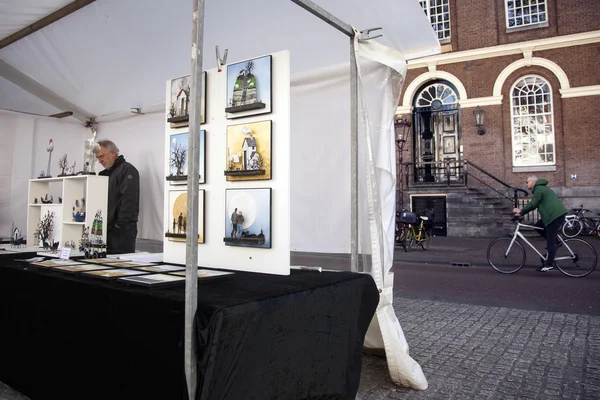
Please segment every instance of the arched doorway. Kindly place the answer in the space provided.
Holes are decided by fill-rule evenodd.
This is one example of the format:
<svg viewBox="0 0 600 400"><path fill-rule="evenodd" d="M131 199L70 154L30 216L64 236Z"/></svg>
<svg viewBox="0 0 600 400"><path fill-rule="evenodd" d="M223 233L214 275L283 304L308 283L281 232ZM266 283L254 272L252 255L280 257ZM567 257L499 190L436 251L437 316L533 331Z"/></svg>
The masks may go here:
<svg viewBox="0 0 600 400"><path fill-rule="evenodd" d="M414 158L415 163L414 176L414 183L419 184L453 181L460 181L458 161L462 160L462 148L461 143L458 95L455 87L449 81L441 80L426 83L418 90L413 102L414 140Z"/></svg>

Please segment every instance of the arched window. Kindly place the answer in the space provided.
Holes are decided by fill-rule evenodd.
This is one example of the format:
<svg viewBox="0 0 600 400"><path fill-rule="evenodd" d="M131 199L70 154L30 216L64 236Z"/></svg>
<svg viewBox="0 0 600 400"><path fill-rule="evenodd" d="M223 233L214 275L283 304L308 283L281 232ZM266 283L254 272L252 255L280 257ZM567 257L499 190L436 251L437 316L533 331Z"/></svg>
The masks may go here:
<svg viewBox="0 0 600 400"><path fill-rule="evenodd" d="M447 84L439 82L428 85L421 90L417 96L415 104L416 107L431 107L432 112L439 110L444 106L456 106L458 102L458 97L454 89Z"/></svg>
<svg viewBox="0 0 600 400"><path fill-rule="evenodd" d="M512 136L513 166L542 166L555 164L555 146L553 117L552 90L548 82L540 76L531 75L520 78L513 86L511 90L511 114Z"/></svg>

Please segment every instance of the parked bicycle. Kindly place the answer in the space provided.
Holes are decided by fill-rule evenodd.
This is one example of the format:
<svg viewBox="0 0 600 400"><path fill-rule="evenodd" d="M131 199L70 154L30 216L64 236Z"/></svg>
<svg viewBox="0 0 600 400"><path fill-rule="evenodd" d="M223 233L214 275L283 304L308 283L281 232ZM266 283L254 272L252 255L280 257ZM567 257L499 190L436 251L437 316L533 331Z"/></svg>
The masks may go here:
<svg viewBox="0 0 600 400"><path fill-rule="evenodd" d="M405 211L404 210L399 214L398 222L400 225L397 229L397 239L402 245L405 251L408 252L410 248L415 248L421 246L423 250L427 250L430 246L433 230L428 222L429 222L429 218L425 216L420 216L416 213Z"/></svg>
<svg viewBox="0 0 600 400"><path fill-rule="evenodd" d="M585 215L593 212L583 208L583 204L577 209L573 209L565 218L565 222L562 227L562 231L565 236L571 238L581 235L596 235L600 236L600 213L598 217L588 217Z"/></svg>
<svg viewBox="0 0 600 400"><path fill-rule="evenodd" d="M496 270L501 273L508 274L516 273L524 266L526 259L526 254L523 243L532 248L540 257L540 260L543 264L547 258L547 254L542 254L520 231L521 228L530 228L539 230L544 229L533 225L522 224L523 216L511 219L517 222L513 237L500 237L491 242L487 250L487 259L490 265ZM564 274L571 277L584 277L590 274L595 268L597 264L597 253L593 246L584 240L579 238L570 238L564 239L559 233L558 237L557 250L554 262L555 266Z"/></svg>

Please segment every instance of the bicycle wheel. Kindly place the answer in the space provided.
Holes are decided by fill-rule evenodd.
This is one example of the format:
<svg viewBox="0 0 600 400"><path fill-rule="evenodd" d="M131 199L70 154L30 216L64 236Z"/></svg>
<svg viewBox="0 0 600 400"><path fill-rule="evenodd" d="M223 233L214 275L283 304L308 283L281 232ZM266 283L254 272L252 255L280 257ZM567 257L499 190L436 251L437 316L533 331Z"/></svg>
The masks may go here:
<svg viewBox="0 0 600 400"><path fill-rule="evenodd" d="M399 241L404 249L406 253L408 250L408 243L407 238L409 231L406 225L403 224L400 231Z"/></svg>
<svg viewBox="0 0 600 400"><path fill-rule="evenodd" d="M580 234L583 228L583 226L580 220L576 219L572 219L565 221L562 228L562 232L566 237L571 238L575 237Z"/></svg>
<svg viewBox="0 0 600 400"><path fill-rule="evenodd" d="M403 239L403 247L406 253L410 250L413 240L414 242L414 237L413 232L409 225L405 225L405 233Z"/></svg>
<svg viewBox="0 0 600 400"><path fill-rule="evenodd" d="M431 241L432 233L430 230L423 228L421 235L421 239L422 239L419 244L420 244L423 249L424 250L425 250L429 249Z"/></svg>
<svg viewBox="0 0 600 400"><path fill-rule="evenodd" d="M582 239L576 238L567 239L558 245L557 251L554 262L558 269L564 274L571 277L584 277L590 274L595 268L597 264L597 254L595 248Z"/></svg>
<svg viewBox="0 0 600 400"><path fill-rule="evenodd" d="M407 241L407 246L412 249L418 247L418 240L417 242L418 234L415 226L411 225L408 236Z"/></svg>
<svg viewBox="0 0 600 400"><path fill-rule="evenodd" d="M487 252L487 259L490 265L496 270L501 273L508 274L514 273L521 269L525 263L526 258L526 254L522 244L515 240L511 245L512 238L506 237L496 238L488 247Z"/></svg>

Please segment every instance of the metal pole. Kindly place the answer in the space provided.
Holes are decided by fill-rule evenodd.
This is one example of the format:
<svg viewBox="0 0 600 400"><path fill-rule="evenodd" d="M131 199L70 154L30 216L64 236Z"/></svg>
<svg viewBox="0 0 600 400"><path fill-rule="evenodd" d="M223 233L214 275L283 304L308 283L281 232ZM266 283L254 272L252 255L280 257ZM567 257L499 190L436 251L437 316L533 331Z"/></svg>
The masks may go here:
<svg viewBox="0 0 600 400"><path fill-rule="evenodd" d="M350 37L350 87L351 109L351 216L351 271L355 272L358 271L358 73L354 45L354 40L355 33L353 28L349 25L340 20L316 4L309 0L291 0L291 1L340 31Z"/></svg>
<svg viewBox="0 0 600 400"><path fill-rule="evenodd" d="M186 240L186 274L185 297L185 317L184 362L188 394L188 398L192 400L196 398L197 384L197 359L194 323L197 308L198 290L198 221L199 209L198 205L199 189L199 143L202 82L203 33L204 29L204 0L193 0L193 18L191 64L191 109L189 115L188 153L188 175L187 186L188 190L187 205Z"/></svg>
<svg viewBox="0 0 600 400"><path fill-rule="evenodd" d="M351 110L351 121L350 125L351 129L351 198L351 272L358 272L358 71L355 51L354 38L350 38L350 88Z"/></svg>
<svg viewBox="0 0 600 400"><path fill-rule="evenodd" d="M332 26L348 36L353 38L355 34L353 28L328 12L318 5L313 2L309 0L291 0L291 1Z"/></svg>

